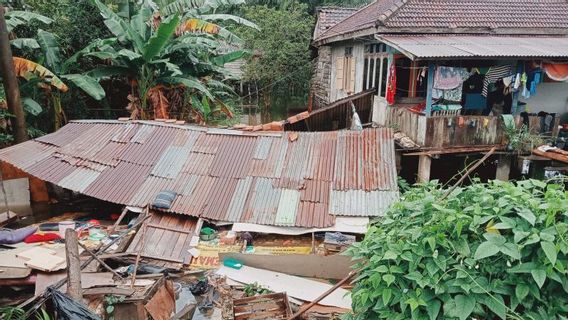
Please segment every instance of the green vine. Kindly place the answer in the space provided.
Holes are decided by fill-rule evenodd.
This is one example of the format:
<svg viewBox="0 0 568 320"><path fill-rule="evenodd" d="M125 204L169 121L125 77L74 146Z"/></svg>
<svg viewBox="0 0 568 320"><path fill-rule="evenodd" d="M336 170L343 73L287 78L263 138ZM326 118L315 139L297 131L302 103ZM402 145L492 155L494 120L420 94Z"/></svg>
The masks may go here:
<svg viewBox="0 0 568 320"><path fill-rule="evenodd" d="M568 313L568 242L568 192L563 185L530 180L513 183L496 181L484 183L475 180L472 185L454 190L446 199L440 200L446 189L434 182L420 186L415 186L403 194L403 199L391 207L386 216L372 225L362 242L354 244L348 251L358 261L355 266L359 271L352 294L353 313L344 318L361 320L366 319L524 319L539 320L552 319L565 320Z"/></svg>

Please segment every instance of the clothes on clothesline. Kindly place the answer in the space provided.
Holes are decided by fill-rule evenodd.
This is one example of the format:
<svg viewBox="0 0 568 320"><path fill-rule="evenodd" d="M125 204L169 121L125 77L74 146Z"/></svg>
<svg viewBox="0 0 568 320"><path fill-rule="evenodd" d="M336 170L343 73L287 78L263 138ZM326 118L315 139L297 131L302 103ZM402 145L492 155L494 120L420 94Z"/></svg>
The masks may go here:
<svg viewBox="0 0 568 320"><path fill-rule="evenodd" d="M438 66L435 71L433 88L437 89L446 90L450 90L455 89L461 87L464 81L469 78L470 74L466 68L450 67L442 66Z"/></svg>
<svg viewBox="0 0 568 320"><path fill-rule="evenodd" d="M389 73L389 79L386 92L386 100L389 105L393 105L395 103L396 87L396 73L395 60L393 59L390 66Z"/></svg>
<svg viewBox="0 0 568 320"><path fill-rule="evenodd" d="M487 97L489 85L496 82L498 80L513 75L514 69L512 65L505 65L501 66L496 66L490 68L485 76L484 81L482 92L483 96Z"/></svg>

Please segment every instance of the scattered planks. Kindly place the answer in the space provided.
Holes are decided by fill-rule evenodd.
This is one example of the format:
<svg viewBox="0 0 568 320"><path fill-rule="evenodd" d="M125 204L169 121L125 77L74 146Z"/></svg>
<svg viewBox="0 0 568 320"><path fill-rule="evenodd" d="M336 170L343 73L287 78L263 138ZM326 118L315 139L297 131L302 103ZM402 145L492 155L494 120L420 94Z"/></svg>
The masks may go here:
<svg viewBox="0 0 568 320"><path fill-rule="evenodd" d="M235 320L250 320L273 319L289 319L292 315L290 306L288 300L287 294L284 292L282 293L277 293L250 297L239 299L235 299L233 302L233 312Z"/></svg>
<svg viewBox="0 0 568 320"><path fill-rule="evenodd" d="M152 260L152 264L174 268L180 268L185 264L190 264L191 256L188 251L193 236L197 235L199 231L198 219L192 217L174 214L151 212L148 221L136 235L126 252L135 255L140 254L140 257Z"/></svg>
<svg viewBox="0 0 568 320"><path fill-rule="evenodd" d="M533 150L533 154L547 158L565 163L568 163L568 151L565 151L558 148L554 148L548 147L546 148L540 147Z"/></svg>

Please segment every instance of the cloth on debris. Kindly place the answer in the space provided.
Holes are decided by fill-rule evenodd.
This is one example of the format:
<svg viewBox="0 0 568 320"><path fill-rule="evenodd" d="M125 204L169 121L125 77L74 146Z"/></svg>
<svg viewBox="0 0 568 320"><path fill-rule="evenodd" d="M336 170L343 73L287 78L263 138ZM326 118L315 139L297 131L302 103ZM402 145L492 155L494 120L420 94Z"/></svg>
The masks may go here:
<svg viewBox="0 0 568 320"><path fill-rule="evenodd" d="M568 79L568 64L566 63L543 63L543 66L544 70L549 78L555 81L567 81Z"/></svg>
<svg viewBox="0 0 568 320"><path fill-rule="evenodd" d="M434 82L433 87L436 89L446 90L450 90L455 89L462 86L464 80L468 79L470 75L466 68L440 66L436 68L434 78Z"/></svg>
<svg viewBox="0 0 568 320"><path fill-rule="evenodd" d="M166 209L170 209L173 202L176 196L176 193L172 191L168 190L164 190L160 192L159 192L151 206L155 207L153 208Z"/></svg>
<svg viewBox="0 0 568 320"><path fill-rule="evenodd" d="M483 96L487 97L488 93L488 88L490 84L494 83L498 80L509 76L513 74L514 69L512 65L505 65L499 66L491 67L485 76L482 91Z"/></svg>
<svg viewBox="0 0 568 320"><path fill-rule="evenodd" d="M37 227L33 226L26 227L14 230L10 229L0 229L0 244L13 244L22 242L27 237L37 231Z"/></svg>
<svg viewBox="0 0 568 320"><path fill-rule="evenodd" d="M61 239L61 238L58 234L54 233L46 233L44 234L32 234L25 238L24 241L26 243L30 243L47 242Z"/></svg>
<svg viewBox="0 0 568 320"><path fill-rule="evenodd" d="M72 299L68 296L62 293L57 290L52 288L48 288L48 290L51 295L53 303L59 319L64 320L74 320L78 319L87 320L101 320L97 315L93 313L84 305Z"/></svg>
<svg viewBox="0 0 568 320"><path fill-rule="evenodd" d="M349 128L353 131L362 131L363 129L361 121L359 116L357 112L356 113L355 105L352 103L351 102L352 112L351 127Z"/></svg>

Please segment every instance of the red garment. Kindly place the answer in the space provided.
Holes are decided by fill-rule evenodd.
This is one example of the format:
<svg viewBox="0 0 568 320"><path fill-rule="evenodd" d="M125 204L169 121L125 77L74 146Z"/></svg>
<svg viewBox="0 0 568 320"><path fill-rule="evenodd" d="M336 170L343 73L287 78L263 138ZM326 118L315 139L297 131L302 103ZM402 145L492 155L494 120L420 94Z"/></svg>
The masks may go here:
<svg viewBox="0 0 568 320"><path fill-rule="evenodd" d="M45 242L57 240L62 238L57 234L55 233L46 233L44 234L33 234L25 238L24 242L26 243L30 243Z"/></svg>
<svg viewBox="0 0 568 320"><path fill-rule="evenodd" d="M386 100L389 105L393 105L395 103L396 87L396 70L394 57L391 63L389 73L389 77L387 87L386 96Z"/></svg>
<svg viewBox="0 0 568 320"><path fill-rule="evenodd" d="M558 63L543 63L543 67L546 73L552 80L559 81L564 81L568 80L568 64Z"/></svg>

